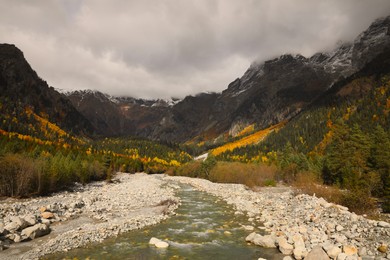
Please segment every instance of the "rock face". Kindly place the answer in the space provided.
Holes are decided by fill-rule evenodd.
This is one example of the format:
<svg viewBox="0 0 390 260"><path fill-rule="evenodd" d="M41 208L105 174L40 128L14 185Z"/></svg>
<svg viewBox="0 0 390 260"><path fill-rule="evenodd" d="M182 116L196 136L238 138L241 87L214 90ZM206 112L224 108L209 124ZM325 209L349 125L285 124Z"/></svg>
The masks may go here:
<svg viewBox="0 0 390 260"><path fill-rule="evenodd" d="M358 71L366 64L382 53L390 44L390 16L376 21L352 42L343 44L331 52L325 53L318 53L309 58L301 55L283 55L275 59L263 62L256 62L252 64L242 77L235 80L221 93L204 93L194 96L188 96L178 103L169 103L162 101L152 101L138 100L130 98L119 98L111 99L100 93L90 95L80 92L70 93L69 97L77 109L95 125L108 134L133 134L155 139L174 141L186 141L195 137L210 139L218 137L223 133L229 133L234 135L248 125L255 123L264 128L293 117L327 90L337 81Z"/></svg>

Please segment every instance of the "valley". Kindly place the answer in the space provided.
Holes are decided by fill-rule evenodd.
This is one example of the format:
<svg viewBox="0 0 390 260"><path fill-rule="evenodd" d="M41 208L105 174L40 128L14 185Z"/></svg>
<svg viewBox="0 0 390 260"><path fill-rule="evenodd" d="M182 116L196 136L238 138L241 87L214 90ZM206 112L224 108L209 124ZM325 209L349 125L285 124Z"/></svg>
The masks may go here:
<svg viewBox="0 0 390 260"><path fill-rule="evenodd" d="M0 43L0 259L64 259L81 257L87 259L120 259L134 255L134 259L304 259L309 260L326 259L345 260L390 258L390 68L390 16L379 18L350 42L341 42L332 50L318 52L308 57L297 53L280 55L265 61L254 61L242 76L234 80L220 92L205 92L172 99L145 99L128 96L114 96L95 90L59 91L51 86L34 71L21 50L14 44Z"/></svg>

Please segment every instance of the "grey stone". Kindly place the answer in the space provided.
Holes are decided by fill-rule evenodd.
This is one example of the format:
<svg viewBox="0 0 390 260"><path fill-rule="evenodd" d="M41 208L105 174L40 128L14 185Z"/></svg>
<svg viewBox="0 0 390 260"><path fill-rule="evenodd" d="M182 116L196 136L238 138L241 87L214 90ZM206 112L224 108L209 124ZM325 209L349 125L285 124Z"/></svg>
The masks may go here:
<svg viewBox="0 0 390 260"><path fill-rule="evenodd" d="M0 235L2 235L3 234L5 230L4 225L4 223L0 222Z"/></svg>
<svg viewBox="0 0 390 260"><path fill-rule="evenodd" d="M36 216L34 215L28 215L24 217L24 221L26 222L28 226L32 226L36 224L37 222Z"/></svg>
<svg viewBox="0 0 390 260"><path fill-rule="evenodd" d="M18 243L22 241L22 239L20 235L18 234L14 234L13 242L14 241L16 243Z"/></svg>
<svg viewBox="0 0 390 260"><path fill-rule="evenodd" d="M5 225L4 229L7 230L12 233L13 232L17 231L20 227L21 226L17 223L15 222L11 222L9 223L6 225Z"/></svg>
<svg viewBox="0 0 390 260"><path fill-rule="evenodd" d="M35 238L43 236L49 233L50 233L50 229L47 225L40 223L33 226L26 228L22 230L21 235L23 240L30 239L35 239Z"/></svg>
<svg viewBox="0 0 390 260"><path fill-rule="evenodd" d="M275 241L276 240L272 237L274 236L268 235L262 236L258 234L256 234L253 240L253 243L262 247L269 248L276 248Z"/></svg>
<svg viewBox="0 0 390 260"><path fill-rule="evenodd" d="M380 221L376 224L380 227L389 228L390 227L390 223L388 223L384 221Z"/></svg>

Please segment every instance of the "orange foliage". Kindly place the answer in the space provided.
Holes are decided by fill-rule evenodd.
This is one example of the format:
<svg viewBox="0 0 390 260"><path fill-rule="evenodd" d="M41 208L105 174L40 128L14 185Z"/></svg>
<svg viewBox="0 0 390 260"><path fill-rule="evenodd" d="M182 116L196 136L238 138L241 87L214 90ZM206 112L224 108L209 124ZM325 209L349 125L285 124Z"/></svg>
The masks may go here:
<svg viewBox="0 0 390 260"><path fill-rule="evenodd" d="M283 127L286 123L285 121L265 129L259 131L255 133L245 137L233 142L229 143L226 144L216 148L211 151L212 155L216 156L226 151L231 151L235 149L236 148L249 145L258 143L264 139L268 134Z"/></svg>
<svg viewBox="0 0 390 260"><path fill-rule="evenodd" d="M237 137L242 136L243 136L250 133L251 132L253 132L255 128L254 129L254 124L250 125L246 127L239 133L238 133Z"/></svg>

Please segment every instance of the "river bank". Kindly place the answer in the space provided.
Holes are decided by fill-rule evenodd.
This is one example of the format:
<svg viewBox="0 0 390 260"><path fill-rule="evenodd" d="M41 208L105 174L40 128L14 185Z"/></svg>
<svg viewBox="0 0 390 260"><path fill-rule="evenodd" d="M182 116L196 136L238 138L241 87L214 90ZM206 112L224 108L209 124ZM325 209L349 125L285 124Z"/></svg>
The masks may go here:
<svg viewBox="0 0 390 260"><path fill-rule="evenodd" d="M388 248L390 243L390 224L382 221L370 220L351 212L345 207L327 202L323 199L303 194L296 195L292 189L286 188L262 188L259 192L254 192L239 184L220 184L212 183L206 180L183 177L167 177L173 180L192 185L199 190L210 193L223 199L228 203L234 205L237 209L236 214L246 214L249 221L261 220L264 227L259 227L265 231L266 235L252 233L245 239L249 242L264 247L277 248L286 255L286 259L307 259L311 260L324 259L360 259L390 259L390 253Z"/></svg>
<svg viewBox="0 0 390 260"><path fill-rule="evenodd" d="M4 250L0 252L0 259L36 259L44 255L56 252L65 251L94 242L100 242L109 237L115 236L121 233L158 223L167 218L177 206L178 199L174 195L174 189L161 180L161 176L152 176L141 173L135 174L117 173L113 183L98 182L83 186L77 186L74 192L62 192L49 197L45 197L22 200L9 199L0 202L0 230L1 246ZM37 226L35 233L24 231ZM41 227L46 227L44 232L39 231Z"/></svg>

